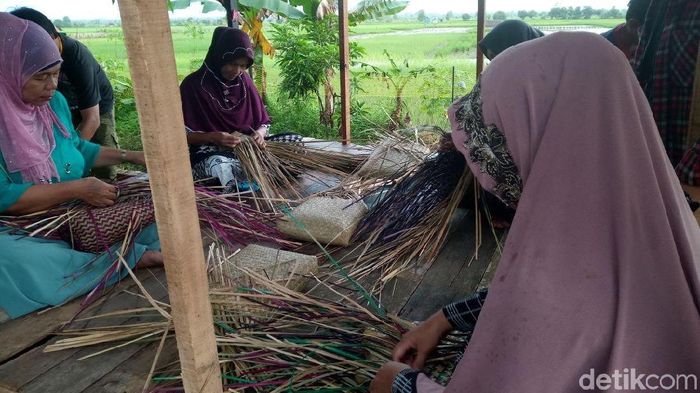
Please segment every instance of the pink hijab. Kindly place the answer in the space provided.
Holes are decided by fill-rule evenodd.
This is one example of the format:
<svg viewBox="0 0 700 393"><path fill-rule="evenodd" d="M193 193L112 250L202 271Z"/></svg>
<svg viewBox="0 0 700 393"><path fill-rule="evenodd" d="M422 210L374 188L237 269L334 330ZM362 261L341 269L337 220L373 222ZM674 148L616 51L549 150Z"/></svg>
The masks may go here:
<svg viewBox="0 0 700 393"><path fill-rule="evenodd" d="M0 92L0 148L9 172L20 172L24 181L37 184L59 177L51 156L55 143L52 125L56 123L66 137L70 136L48 104L39 107L25 103L22 98L22 90L25 83L37 72L60 61L61 57L56 46L47 32L36 24L3 12L0 17Z"/></svg>
<svg viewBox="0 0 700 393"><path fill-rule="evenodd" d="M623 391L624 375L638 374L694 374L700 381L700 232L665 152L646 99L623 54L597 34L560 32L513 47L498 56L481 76L481 97L484 122L501 130L522 184L515 217L485 305L465 354L445 392L506 393L581 392L580 382L589 387L589 375L620 373L620 386L609 388L608 392ZM464 146L472 134L457 117L461 105L458 100L449 111L456 146L464 153L472 170L487 190L495 189L497 182ZM441 390L421 376L421 391Z"/></svg>

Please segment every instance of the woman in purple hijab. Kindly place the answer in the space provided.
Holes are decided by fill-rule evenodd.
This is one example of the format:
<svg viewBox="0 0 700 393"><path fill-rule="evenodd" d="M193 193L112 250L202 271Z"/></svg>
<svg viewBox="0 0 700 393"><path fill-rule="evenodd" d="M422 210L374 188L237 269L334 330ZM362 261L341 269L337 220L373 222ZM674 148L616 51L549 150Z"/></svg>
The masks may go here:
<svg viewBox="0 0 700 393"><path fill-rule="evenodd" d="M250 136L259 147L263 148L266 140L296 141L302 139L297 135L289 134L273 137L266 135L271 122L262 100L251 78L246 71L253 64L254 58L250 39L246 33L238 29L218 26L213 33L212 41L202 66L183 80L180 86L183 112L194 175L196 179L216 177L227 192L248 188L247 182L242 182L243 176L241 165L231 149L241 142L238 133Z"/></svg>
<svg viewBox="0 0 700 393"><path fill-rule="evenodd" d="M595 33L559 32L513 47L494 59L470 94L456 101L449 110L454 145L462 152L475 177L483 187L517 210L486 301L479 295L447 306L404 336L393 352L393 360L379 370L370 392L469 393L622 392L643 390L684 392L698 391L700 382L700 231L659 137L650 107L623 53ZM420 371L441 337L452 329L473 331L470 341L447 386L438 385Z"/></svg>

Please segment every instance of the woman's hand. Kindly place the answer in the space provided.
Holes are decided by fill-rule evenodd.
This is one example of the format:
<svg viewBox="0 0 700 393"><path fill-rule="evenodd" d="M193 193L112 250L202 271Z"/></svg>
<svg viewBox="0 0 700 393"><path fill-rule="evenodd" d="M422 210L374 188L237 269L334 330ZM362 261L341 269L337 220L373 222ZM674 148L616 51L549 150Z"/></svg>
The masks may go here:
<svg viewBox="0 0 700 393"><path fill-rule="evenodd" d="M419 370L422 369L428 356L435 348L443 336L453 329L453 328L441 310L434 314L428 319L405 334L395 348L392 355L394 361L408 364L411 368Z"/></svg>
<svg viewBox="0 0 700 393"><path fill-rule="evenodd" d="M266 128L260 128L252 133L251 137L252 137L254 142L261 148L263 148L266 146L265 137L267 133Z"/></svg>
<svg viewBox="0 0 700 393"><path fill-rule="evenodd" d="M369 393L392 393L392 385L396 376L403 370L411 367L407 364L391 361L384 364L378 371L371 383L369 389Z"/></svg>
<svg viewBox="0 0 700 393"><path fill-rule="evenodd" d="M94 177L89 177L74 181L77 183L76 197L84 202L97 207L105 207L113 205L117 198L117 188L113 185L104 182Z"/></svg>
<svg viewBox="0 0 700 393"><path fill-rule="evenodd" d="M237 134L224 132L210 132L206 134L210 138L210 142L219 146L228 147L232 148L236 146L241 143L241 138Z"/></svg>

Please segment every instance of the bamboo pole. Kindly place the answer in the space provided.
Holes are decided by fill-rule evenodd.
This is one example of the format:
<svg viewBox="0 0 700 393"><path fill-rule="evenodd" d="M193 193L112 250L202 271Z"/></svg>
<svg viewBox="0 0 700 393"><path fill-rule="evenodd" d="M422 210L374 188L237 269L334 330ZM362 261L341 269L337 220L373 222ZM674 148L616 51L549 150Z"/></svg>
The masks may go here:
<svg viewBox="0 0 700 393"><path fill-rule="evenodd" d="M477 52L476 77L478 78L483 70L484 60L484 54L478 44L484 37L485 17L485 0L478 0L477 32Z"/></svg>
<svg viewBox="0 0 700 393"><path fill-rule="evenodd" d="M150 179L156 218L164 259L174 326L182 371L185 392L222 393L222 387L210 305L202 242L195 203L195 196L186 142L167 5L166 1L140 0L118 0L143 142Z"/></svg>
<svg viewBox="0 0 700 393"><path fill-rule="evenodd" d="M341 98L341 136L343 145L349 144L351 139L350 114L350 107L349 56L349 31L348 26L349 22L348 17L348 0L339 0L339 20L340 56L340 68Z"/></svg>

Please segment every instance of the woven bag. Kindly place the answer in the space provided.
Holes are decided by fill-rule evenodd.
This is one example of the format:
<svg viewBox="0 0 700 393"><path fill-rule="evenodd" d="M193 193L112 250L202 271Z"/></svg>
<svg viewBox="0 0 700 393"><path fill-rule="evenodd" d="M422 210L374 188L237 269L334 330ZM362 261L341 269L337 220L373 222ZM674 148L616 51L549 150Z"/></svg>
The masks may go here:
<svg viewBox="0 0 700 393"><path fill-rule="evenodd" d="M271 280L280 282L291 289L300 290L306 286L306 280L305 275L318 272L318 262L315 256L280 250L258 245L248 245L234 256L224 266L224 271L227 276L239 285L248 286L255 286L237 267L243 268L254 271Z"/></svg>
<svg viewBox="0 0 700 393"><path fill-rule="evenodd" d="M130 226L137 222L139 227L131 228L131 232L137 232L155 221L154 209L151 198L122 198L113 205L108 207L99 207L86 206L72 214L69 220L59 231L61 238L70 244L76 250L94 253L102 253L114 244L125 239Z"/></svg>
<svg viewBox="0 0 700 393"><path fill-rule="evenodd" d="M291 215L295 218L285 217L278 222L277 226L280 231L292 238L300 240L311 241L316 240L325 246L327 244L345 246L349 245L352 236L358 224L366 214L368 210L364 202L349 199L326 197L312 197L292 210Z"/></svg>

